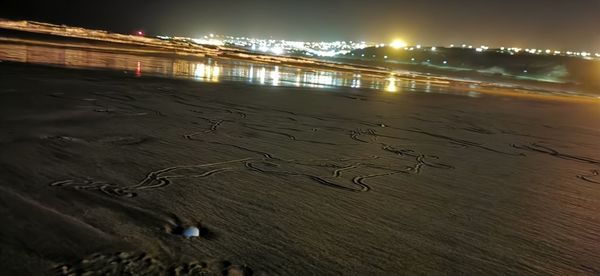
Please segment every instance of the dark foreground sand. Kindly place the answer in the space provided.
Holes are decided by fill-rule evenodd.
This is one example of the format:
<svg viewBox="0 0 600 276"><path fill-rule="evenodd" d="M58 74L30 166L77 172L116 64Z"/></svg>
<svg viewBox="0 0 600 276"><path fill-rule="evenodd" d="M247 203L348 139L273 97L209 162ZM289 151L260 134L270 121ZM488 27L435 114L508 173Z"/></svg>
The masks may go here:
<svg viewBox="0 0 600 276"><path fill-rule="evenodd" d="M600 273L600 104L560 102L497 97L468 98L459 96L348 90L316 90L224 84L212 84L154 78L136 78L118 73L81 71L0 63L0 271L4 274L54 274L93 271L118 274L207 273L202 275L386 275L412 274L521 275L525 274L592 275ZM203 237L189 240L177 235L181 227L200 224Z"/></svg>

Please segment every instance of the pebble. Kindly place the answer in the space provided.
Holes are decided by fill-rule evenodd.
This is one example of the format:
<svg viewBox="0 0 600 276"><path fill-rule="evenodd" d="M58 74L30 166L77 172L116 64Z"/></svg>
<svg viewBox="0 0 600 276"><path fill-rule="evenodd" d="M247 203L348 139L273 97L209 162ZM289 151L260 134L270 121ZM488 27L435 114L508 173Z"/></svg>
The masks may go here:
<svg viewBox="0 0 600 276"><path fill-rule="evenodd" d="M200 236L200 232L199 228L193 226L185 229L184 230L182 234L184 237L189 238L194 237L198 237Z"/></svg>

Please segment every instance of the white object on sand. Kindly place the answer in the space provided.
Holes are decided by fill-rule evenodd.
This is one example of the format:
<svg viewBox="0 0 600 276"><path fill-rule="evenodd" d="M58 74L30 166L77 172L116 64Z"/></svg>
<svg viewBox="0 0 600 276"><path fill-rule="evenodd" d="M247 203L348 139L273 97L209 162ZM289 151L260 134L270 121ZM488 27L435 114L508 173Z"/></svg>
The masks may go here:
<svg viewBox="0 0 600 276"><path fill-rule="evenodd" d="M184 237L189 238L194 237L198 237L200 234L200 230L196 227L192 226L192 227L185 228L182 234Z"/></svg>

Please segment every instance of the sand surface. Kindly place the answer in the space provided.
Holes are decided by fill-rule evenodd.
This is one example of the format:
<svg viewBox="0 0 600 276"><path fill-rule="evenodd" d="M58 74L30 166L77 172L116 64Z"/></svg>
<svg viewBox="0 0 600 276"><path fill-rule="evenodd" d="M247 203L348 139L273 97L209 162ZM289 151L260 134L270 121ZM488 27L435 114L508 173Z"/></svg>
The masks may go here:
<svg viewBox="0 0 600 276"><path fill-rule="evenodd" d="M598 275L600 266L600 104L553 101L496 96L469 97L421 93L396 93L351 89L321 89L270 87L237 83L202 83L193 81L131 76L122 73L62 69L5 63L0 63L0 240L0 271L4 274L64 274L94 271L100 274L132 274L267 275L528 275ZM178 235L183 227L200 226L201 238L186 239Z"/></svg>

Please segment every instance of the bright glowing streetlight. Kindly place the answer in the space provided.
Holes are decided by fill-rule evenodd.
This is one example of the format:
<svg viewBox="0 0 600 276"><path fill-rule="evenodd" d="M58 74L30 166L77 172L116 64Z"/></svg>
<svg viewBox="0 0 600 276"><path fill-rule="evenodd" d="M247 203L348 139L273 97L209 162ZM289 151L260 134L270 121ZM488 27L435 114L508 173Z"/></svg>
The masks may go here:
<svg viewBox="0 0 600 276"><path fill-rule="evenodd" d="M396 49L403 48L407 46L407 43L402 40L398 39L395 40L390 43L390 45L391 47Z"/></svg>

